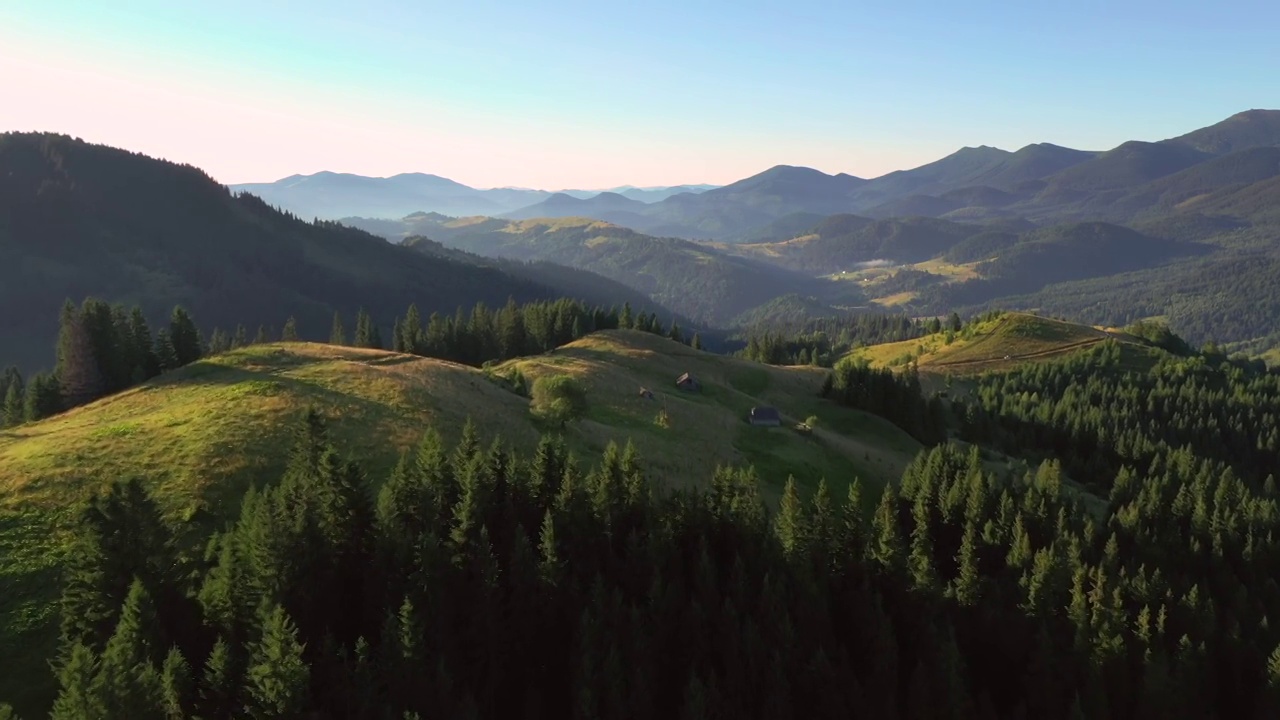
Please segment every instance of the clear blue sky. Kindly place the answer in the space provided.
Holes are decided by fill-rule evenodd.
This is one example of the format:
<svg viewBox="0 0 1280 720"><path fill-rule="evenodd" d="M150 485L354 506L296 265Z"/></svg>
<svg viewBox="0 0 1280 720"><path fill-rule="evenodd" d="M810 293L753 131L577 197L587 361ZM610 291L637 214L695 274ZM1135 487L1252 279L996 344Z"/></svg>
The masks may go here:
<svg viewBox="0 0 1280 720"><path fill-rule="evenodd" d="M389 2L152 1L0 0L0 130L52 130L198 165L225 182L263 181L326 169L375 175L429 171L477 186L597 187L731 181L783 162L869 177L933 160L969 144L1013 149L1039 140L1088 149L1107 149L1127 139L1162 139L1255 107L1280 107L1280 2L1085 1L1069 2L718 2Z"/></svg>

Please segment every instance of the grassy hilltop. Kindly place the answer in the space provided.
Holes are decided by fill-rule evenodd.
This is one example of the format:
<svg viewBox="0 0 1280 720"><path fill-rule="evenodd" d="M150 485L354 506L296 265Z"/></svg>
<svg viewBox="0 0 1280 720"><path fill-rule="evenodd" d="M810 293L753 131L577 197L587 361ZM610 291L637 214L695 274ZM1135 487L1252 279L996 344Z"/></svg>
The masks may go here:
<svg viewBox="0 0 1280 720"><path fill-rule="evenodd" d="M659 484L676 477L708 478L717 464L755 464L772 500L789 473L810 489L824 476L839 494L854 476L862 477L872 500L883 483L895 479L921 446L907 435L881 419L824 402L817 397L825 371L813 368L777 368L707 353L646 333L625 330L600 332L544 355L513 360L486 371L448 362L382 351L304 343L251 346L201 361L149 383L46 420L0 432L0 581L8 591L0 600L0 638L14 669L0 680L0 697L43 704L53 687L43 661L55 648L59 565L65 555L66 532L80 502L115 479L140 477L179 526L203 532L237 511L236 503L249 484L273 482L283 467L293 418L313 404L328 417L338 447L361 463L374 487L380 484L398 459L394 449L411 449L429 425L454 438L469 417L485 439L498 434L509 444L531 449L541 432L528 412L528 401L500 378L518 370L530 383L542 374L563 373L577 377L588 389L589 415L566 432L569 445L587 462L610 442L634 441ZM747 411L755 404L775 404L788 422L780 429L753 428L744 421ZM700 394L684 394L673 386L676 376L691 371L704 385ZM807 437L786 426L817 414L819 430ZM653 401L639 396L641 386L654 391ZM656 421L665 409L667 427Z"/></svg>
<svg viewBox="0 0 1280 720"><path fill-rule="evenodd" d="M873 365L895 367L914 362L922 373L957 375L970 375L988 371L1008 370L1021 364L1059 359L1109 340L1119 341L1126 356L1135 367L1147 367L1157 351L1141 339L1114 329L1093 327L1021 313L1010 312L966 328L962 333L936 333L920 338L859 348L850 353L850 357L865 359Z"/></svg>

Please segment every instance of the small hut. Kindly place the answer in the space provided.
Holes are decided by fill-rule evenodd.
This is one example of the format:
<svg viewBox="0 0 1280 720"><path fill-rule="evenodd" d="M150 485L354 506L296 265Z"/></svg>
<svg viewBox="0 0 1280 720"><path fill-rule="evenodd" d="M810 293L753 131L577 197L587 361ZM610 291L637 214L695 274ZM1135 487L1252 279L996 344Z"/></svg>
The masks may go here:
<svg viewBox="0 0 1280 720"><path fill-rule="evenodd" d="M675 385L681 390L688 392L699 392L701 388L700 382L690 373L686 372L677 379Z"/></svg>
<svg viewBox="0 0 1280 720"><path fill-rule="evenodd" d="M654 393L650 390L646 388L641 387L639 391L639 395L642 399L653 400L655 399Z"/></svg>
<svg viewBox="0 0 1280 720"><path fill-rule="evenodd" d="M776 408L765 406L759 406L751 409L749 417L750 424L754 426L760 426L775 427L780 426L781 422L780 414Z"/></svg>

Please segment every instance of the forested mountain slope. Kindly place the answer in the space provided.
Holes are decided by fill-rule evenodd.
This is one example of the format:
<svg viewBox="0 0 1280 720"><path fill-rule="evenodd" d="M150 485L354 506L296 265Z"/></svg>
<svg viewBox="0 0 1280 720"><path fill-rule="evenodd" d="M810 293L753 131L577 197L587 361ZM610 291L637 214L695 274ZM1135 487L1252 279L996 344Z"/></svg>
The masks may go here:
<svg viewBox="0 0 1280 720"><path fill-rule="evenodd" d="M640 291L661 305L700 322L724 324L740 314L780 296L795 293L811 294L822 291L827 283L816 282L810 276L749 259L730 255L711 247L680 239L652 237L624 227L582 218L541 219L514 221L486 218L441 219L417 216L404 219L402 232L394 232L385 222L369 223L367 228L394 238L410 231L445 245L488 256L527 261L547 261L596 273ZM856 287L836 288L847 298L858 298ZM364 225L364 221L348 218L347 222Z"/></svg>
<svg viewBox="0 0 1280 720"><path fill-rule="evenodd" d="M551 288L492 269L459 263L397 247L367 233L333 224L311 224L272 209L252 195L233 195L197 169L56 135L0 134L0 304L21 310L0 326L0 342L7 360L31 368L50 364L57 314L64 300L93 296L142 307L151 318L165 316L174 305L185 305L209 327L266 324L278 327L289 316L296 317L303 337L324 338L335 309L351 315L362 306L388 327L395 314L414 301L425 311L449 312L482 299L495 307L513 296L518 300L557 295Z"/></svg>

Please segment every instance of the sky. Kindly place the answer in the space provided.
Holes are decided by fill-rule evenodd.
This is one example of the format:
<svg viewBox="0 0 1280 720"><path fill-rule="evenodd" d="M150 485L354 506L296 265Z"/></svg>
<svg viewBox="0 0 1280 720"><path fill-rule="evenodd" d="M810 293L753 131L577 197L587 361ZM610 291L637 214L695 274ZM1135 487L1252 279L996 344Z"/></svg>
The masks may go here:
<svg viewBox="0 0 1280 720"><path fill-rule="evenodd" d="M1130 139L1156 140L1178 135L1251 108L1280 107L1280 4L1271 0L1106 0L989 2L682 0L591 2L406 1L134 0L0 0L0 131L53 131L199 166L223 183L262 182L325 170L377 176L430 172L478 187L595 188L731 182L781 163L870 177L926 163L966 146L990 145L1012 150L1037 141L1085 149L1107 149Z"/></svg>

